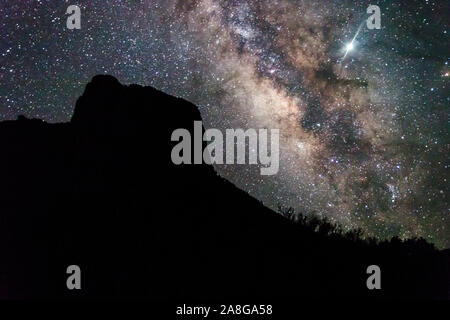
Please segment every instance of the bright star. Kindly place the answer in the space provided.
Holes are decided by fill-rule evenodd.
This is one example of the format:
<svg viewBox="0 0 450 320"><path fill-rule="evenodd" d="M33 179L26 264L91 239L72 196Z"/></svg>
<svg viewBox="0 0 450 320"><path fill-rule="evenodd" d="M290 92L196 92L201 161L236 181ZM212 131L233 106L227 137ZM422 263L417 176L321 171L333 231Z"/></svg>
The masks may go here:
<svg viewBox="0 0 450 320"><path fill-rule="evenodd" d="M352 41L347 44L346 43L345 49L345 53L342 59L342 61L347 57L348 53L354 49L355 48L354 44L354 40L352 40Z"/></svg>
<svg viewBox="0 0 450 320"><path fill-rule="evenodd" d="M365 22L363 21L358 28L358 29L356 33L350 42L346 44L345 49L345 53L342 59L341 58L341 62L344 60L350 51L354 50L355 46L354 44Z"/></svg>
<svg viewBox="0 0 450 320"><path fill-rule="evenodd" d="M348 52L354 49L354 46L353 41L349 43L348 43L346 47L346 51Z"/></svg>

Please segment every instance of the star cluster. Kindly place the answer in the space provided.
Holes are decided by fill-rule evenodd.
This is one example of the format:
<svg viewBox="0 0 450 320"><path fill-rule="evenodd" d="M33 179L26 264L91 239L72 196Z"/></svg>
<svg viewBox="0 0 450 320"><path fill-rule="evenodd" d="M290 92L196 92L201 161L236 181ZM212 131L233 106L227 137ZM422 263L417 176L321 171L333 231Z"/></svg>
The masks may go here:
<svg viewBox="0 0 450 320"><path fill-rule="evenodd" d="M103 73L112 74L122 82L149 85L191 101L199 106L206 126L221 128L280 128L280 173L270 177L260 176L258 168L251 166L221 166L216 168L221 174L271 207L285 206L307 215L315 214L341 224L345 229L362 228L366 235L382 239L397 236L402 238L423 237L441 247L450 247L450 209L448 203L448 169L449 139L448 135L449 77L450 72L447 41L449 7L445 1L377 1L382 13L381 30L370 30L365 27L366 10L371 1L207 0L182 1L178 0L90 1L1 1L0 8L2 38L0 45L0 120L12 119L21 114L54 122L69 121L76 100L92 76ZM67 30L65 9L73 3L81 7L81 30Z"/></svg>

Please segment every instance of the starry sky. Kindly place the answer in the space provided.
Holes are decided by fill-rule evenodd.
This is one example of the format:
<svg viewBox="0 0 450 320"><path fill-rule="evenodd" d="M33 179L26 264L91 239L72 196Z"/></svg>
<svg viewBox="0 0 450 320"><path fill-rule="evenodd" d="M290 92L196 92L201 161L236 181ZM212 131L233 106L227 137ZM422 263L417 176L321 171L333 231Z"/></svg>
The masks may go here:
<svg viewBox="0 0 450 320"><path fill-rule="evenodd" d="M450 209L448 201L449 105L450 56L448 48L449 2L437 0L368 1L340 0L195 0L191 1L169 0L8 1L0 0L0 120L14 119L21 114L54 122L70 121L76 100L95 74L111 74L125 84L150 85L199 105L206 128L280 128L280 170L276 176L261 176L257 166L232 165L216 167L221 174L272 208L293 207L298 213L326 217L346 229L361 228L366 235L384 239L397 235L401 238L422 237L442 248L450 248ZM381 30L370 30L365 26L366 10L371 3L381 8ZM74 4L81 7L81 30L66 29L67 7Z"/></svg>

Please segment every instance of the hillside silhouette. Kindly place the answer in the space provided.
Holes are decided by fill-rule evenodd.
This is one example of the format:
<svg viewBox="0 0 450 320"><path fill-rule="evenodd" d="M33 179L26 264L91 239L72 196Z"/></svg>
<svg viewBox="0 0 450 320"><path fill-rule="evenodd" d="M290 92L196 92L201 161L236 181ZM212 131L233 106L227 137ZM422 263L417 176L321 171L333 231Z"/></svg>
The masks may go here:
<svg viewBox="0 0 450 320"><path fill-rule="evenodd" d="M382 243L361 240L357 232L343 234L327 222L294 215L292 211L281 209L281 214L273 211L217 174L211 165L173 165L170 156L172 147L171 134L177 127L192 130L194 120L202 120L197 107L186 101L163 93L153 88L135 85L125 86L112 76L95 76L77 101L73 117L69 123L51 124L39 120L20 117L15 121L0 122L0 167L2 171L0 185L0 298L74 299L83 298L203 299L252 298L348 297L361 298L449 298L449 250L439 251L422 239L403 242L397 239ZM66 267L73 264L79 265L82 271L82 291L69 291L66 287ZM371 264L380 265L382 290L368 290L366 286L366 268Z"/></svg>

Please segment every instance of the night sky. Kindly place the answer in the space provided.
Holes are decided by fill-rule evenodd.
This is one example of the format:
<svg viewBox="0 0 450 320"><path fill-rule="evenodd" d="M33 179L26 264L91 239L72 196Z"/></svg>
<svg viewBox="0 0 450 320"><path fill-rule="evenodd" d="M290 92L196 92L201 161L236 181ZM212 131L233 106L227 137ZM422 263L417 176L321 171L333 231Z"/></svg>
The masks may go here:
<svg viewBox="0 0 450 320"><path fill-rule="evenodd" d="M206 128L280 128L280 170L276 176L261 176L258 167L239 165L217 167L221 174L271 207L293 207L299 213L326 217L348 229L359 227L368 235L382 239L397 236L402 238L423 237L441 248L450 246L450 208L448 202L449 130L449 86L450 74L448 42L450 2L441 0L367 1L330 0L276 1L199 0L191 1L162 0L14 1L0 0L0 120L13 119L22 114L52 122L70 121L76 100L95 74L111 74L125 84L151 85L170 94L185 98L199 106ZM382 15L380 30L369 30L364 24L369 4L379 5ZM66 29L67 7L74 4L81 7L81 30ZM351 41L354 49L345 50Z"/></svg>

